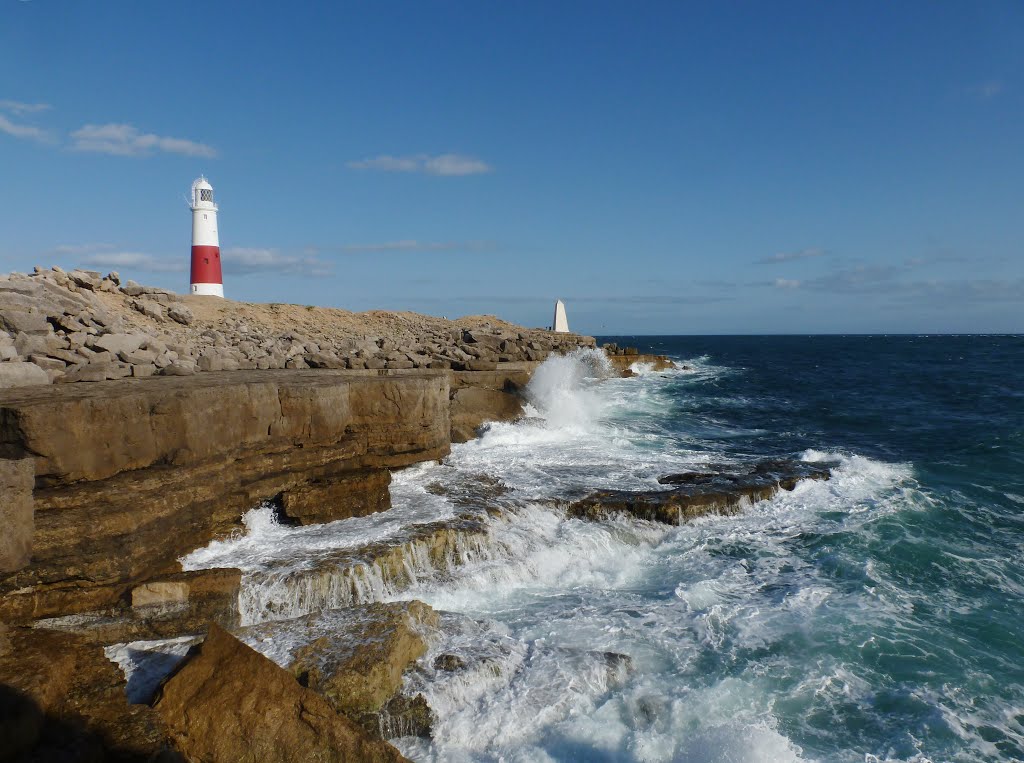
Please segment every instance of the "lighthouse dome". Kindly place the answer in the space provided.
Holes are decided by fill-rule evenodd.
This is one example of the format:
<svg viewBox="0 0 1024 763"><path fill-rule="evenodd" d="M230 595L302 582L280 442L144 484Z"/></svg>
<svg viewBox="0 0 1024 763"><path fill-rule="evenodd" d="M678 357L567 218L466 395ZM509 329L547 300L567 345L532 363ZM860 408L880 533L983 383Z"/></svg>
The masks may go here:
<svg viewBox="0 0 1024 763"><path fill-rule="evenodd" d="M193 181L191 194L190 198L193 209L199 208L214 209L216 208L213 197L213 187L203 175Z"/></svg>

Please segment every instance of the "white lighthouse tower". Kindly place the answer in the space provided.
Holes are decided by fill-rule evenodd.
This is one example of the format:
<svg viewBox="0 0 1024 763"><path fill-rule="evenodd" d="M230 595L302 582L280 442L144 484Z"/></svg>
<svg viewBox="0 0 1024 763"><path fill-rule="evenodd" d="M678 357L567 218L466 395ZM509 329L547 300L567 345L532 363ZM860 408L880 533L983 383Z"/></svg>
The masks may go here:
<svg viewBox="0 0 1024 763"><path fill-rule="evenodd" d="M213 188L204 176L193 181L190 199L190 207L192 211L192 233L190 293L194 295L224 297L217 219L218 208L213 199Z"/></svg>

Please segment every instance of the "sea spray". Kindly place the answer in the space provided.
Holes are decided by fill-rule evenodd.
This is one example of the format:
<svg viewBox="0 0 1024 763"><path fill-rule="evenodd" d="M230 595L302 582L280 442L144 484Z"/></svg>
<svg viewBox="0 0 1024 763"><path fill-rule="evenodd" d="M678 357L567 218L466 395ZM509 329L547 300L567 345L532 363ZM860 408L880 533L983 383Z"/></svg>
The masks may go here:
<svg viewBox="0 0 1024 763"><path fill-rule="evenodd" d="M414 760L852 761L967 761L1024 759L1024 685L1014 668L1023 659L1018 638L1024 577L1019 561L1021 480L1006 475L1019 461L1021 421L1003 362L978 370L936 362L928 380L907 393L904 376L879 372L919 351L898 340L714 339L677 358L691 367L621 380L555 357L540 368L529 420L493 425L479 439L454 447L447 461L397 472L392 483L393 516L348 520L318 529L265 526L210 552L204 563L236 564L258 576L318 574L319 564L368 544L401 545L410 525L448 521L465 511L481 474L506 486L506 493L479 492L485 544L441 566L421 548L402 551L403 585L360 579L358 597L418 598L445 612L442 631L407 688L424 691L438 716L433 740L401 739L396 742ZM730 518L711 517L672 528L624 519L595 523L567 519L556 506L593 489L657 490L657 476L689 470L706 471L773 457L825 461L833 468L831 482L803 482ZM965 383L987 385L999 416L986 418L941 391ZM282 592L282 609L301 610L318 598ZM624 655L632 669L609 676L604 655ZM444 671L432 661L446 653L460 658L464 667ZM717 353L718 345L744 348L731 359ZM957 351L965 357L983 342L973 339ZM268 600L253 612L273 610Z"/></svg>

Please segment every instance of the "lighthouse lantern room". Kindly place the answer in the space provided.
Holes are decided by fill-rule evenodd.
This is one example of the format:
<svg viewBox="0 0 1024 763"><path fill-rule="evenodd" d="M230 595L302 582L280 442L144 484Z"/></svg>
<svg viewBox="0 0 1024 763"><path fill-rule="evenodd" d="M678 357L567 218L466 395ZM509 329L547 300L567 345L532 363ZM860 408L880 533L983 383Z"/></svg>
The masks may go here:
<svg viewBox="0 0 1024 763"><path fill-rule="evenodd" d="M190 207L192 211L192 232L190 293L194 295L224 297L217 222L217 206L213 200L213 188L204 176L193 181L190 199Z"/></svg>

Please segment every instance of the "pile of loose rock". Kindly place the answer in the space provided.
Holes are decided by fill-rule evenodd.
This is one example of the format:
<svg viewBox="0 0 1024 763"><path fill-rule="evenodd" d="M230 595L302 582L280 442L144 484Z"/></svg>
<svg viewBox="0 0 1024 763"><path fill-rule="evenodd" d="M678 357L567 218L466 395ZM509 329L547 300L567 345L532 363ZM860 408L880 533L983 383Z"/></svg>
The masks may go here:
<svg viewBox="0 0 1024 763"><path fill-rule="evenodd" d="M564 353L578 346L594 346L593 338L519 327L489 316L452 321L407 313L351 313L342 310L274 304L259 305L185 296L128 281L123 283L116 272L103 277L95 271L53 269L0 276L0 388L57 382L93 381L159 375L190 375L198 372L249 369L414 369L494 370L503 362L544 360L551 352Z"/></svg>

